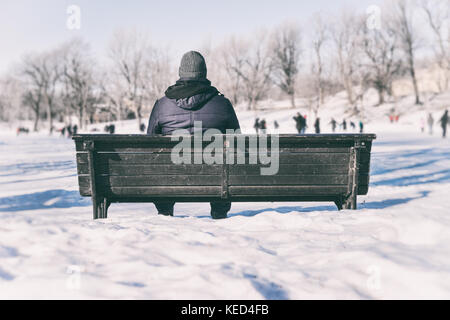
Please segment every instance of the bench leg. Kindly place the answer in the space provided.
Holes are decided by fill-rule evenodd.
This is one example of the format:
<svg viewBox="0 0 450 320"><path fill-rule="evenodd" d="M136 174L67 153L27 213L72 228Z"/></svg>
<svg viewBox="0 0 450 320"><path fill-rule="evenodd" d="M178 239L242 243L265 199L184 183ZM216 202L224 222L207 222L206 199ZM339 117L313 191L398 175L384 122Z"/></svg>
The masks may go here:
<svg viewBox="0 0 450 320"><path fill-rule="evenodd" d="M338 209L338 211L342 210L343 208L343 203L342 198L340 198L334 201Z"/></svg>
<svg viewBox="0 0 450 320"><path fill-rule="evenodd" d="M335 200L335 203L339 211L342 210L349 210L347 209L356 210L357 208L357 196L355 195L351 195L347 197L338 198L340 199Z"/></svg>
<svg viewBox="0 0 450 320"><path fill-rule="evenodd" d="M347 197L343 203L343 209L347 209L356 210L357 208L357 196L355 195L350 195L348 198Z"/></svg>
<svg viewBox="0 0 450 320"><path fill-rule="evenodd" d="M93 204L94 208L93 209L94 216L94 220L99 219L105 219L107 218L107 214L110 203L107 198L102 198L101 200L96 203Z"/></svg>

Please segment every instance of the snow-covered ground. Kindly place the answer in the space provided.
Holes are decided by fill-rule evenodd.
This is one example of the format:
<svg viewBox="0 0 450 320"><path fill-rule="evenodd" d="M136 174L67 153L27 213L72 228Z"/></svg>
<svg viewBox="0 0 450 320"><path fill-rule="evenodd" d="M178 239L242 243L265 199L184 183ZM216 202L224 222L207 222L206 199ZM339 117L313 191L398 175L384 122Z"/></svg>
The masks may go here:
<svg viewBox="0 0 450 320"><path fill-rule="evenodd" d="M297 299L329 298L333 299L450 298L450 212L448 203L450 187L450 141L418 132L418 113L397 125L387 124L384 116L366 126L366 131L378 133L373 149L370 194L357 198L360 210L338 212L333 203L234 203L228 220L215 221L209 218L209 204L177 204L174 218L157 216L153 204L112 204L108 220L92 221L91 199L79 197L77 182L74 146L72 140L40 134L16 137L12 132L3 131L0 140L0 298L115 298L182 299ZM265 112L266 119L279 121L283 132L293 132L292 109ZM255 114L240 111L239 116L245 131L251 131ZM118 133L128 131L135 122L118 124Z"/></svg>

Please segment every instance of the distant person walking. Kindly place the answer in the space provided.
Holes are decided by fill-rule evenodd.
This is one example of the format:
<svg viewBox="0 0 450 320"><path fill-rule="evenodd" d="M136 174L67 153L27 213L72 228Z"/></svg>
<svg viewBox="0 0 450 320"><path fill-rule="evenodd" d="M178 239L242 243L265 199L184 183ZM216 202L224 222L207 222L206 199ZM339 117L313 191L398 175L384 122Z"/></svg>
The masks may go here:
<svg viewBox="0 0 450 320"><path fill-rule="evenodd" d="M72 128L73 127L69 124L67 127L67 130L68 138L71 138L73 133Z"/></svg>
<svg viewBox="0 0 450 320"><path fill-rule="evenodd" d="M347 122L344 118L343 121L341 125L343 130L343 131L347 131Z"/></svg>
<svg viewBox="0 0 450 320"><path fill-rule="evenodd" d="M274 126L275 130L278 130L279 128L279 122L278 124L277 120L274 121Z"/></svg>
<svg viewBox="0 0 450 320"><path fill-rule="evenodd" d="M296 121L296 128L299 134L304 134L306 129L306 120L300 113L296 113L298 114L292 118Z"/></svg>
<svg viewBox="0 0 450 320"><path fill-rule="evenodd" d="M361 133L365 132L364 131L364 125L361 119L359 122L360 132Z"/></svg>
<svg viewBox="0 0 450 320"><path fill-rule="evenodd" d="M260 125L259 118L257 118L255 119L254 128L257 134L259 133Z"/></svg>
<svg viewBox="0 0 450 320"><path fill-rule="evenodd" d="M333 118L332 118L329 124L331 124L333 134L336 130L337 124L337 123L335 119Z"/></svg>
<svg viewBox="0 0 450 320"><path fill-rule="evenodd" d="M442 129L443 131L443 138L447 137L446 136L447 127L449 118L448 115L448 110L446 110L440 120Z"/></svg>
<svg viewBox="0 0 450 320"><path fill-rule="evenodd" d="M432 136L433 132L434 119L431 113L429 113L428 116L427 120L429 132L430 136L431 134Z"/></svg>
<svg viewBox="0 0 450 320"><path fill-rule="evenodd" d="M262 119L260 123L260 128L263 134L266 133L267 129L267 124L265 119Z"/></svg>
<svg viewBox="0 0 450 320"><path fill-rule="evenodd" d="M104 131L109 133L110 134L114 134L115 132L115 125L113 124L109 125L106 125L104 129Z"/></svg>
<svg viewBox="0 0 450 320"><path fill-rule="evenodd" d="M351 120L350 125L352 129L353 132L356 128L356 124L352 121Z"/></svg>
<svg viewBox="0 0 450 320"><path fill-rule="evenodd" d="M316 134L320 134L320 118L317 118L314 124L315 132Z"/></svg>

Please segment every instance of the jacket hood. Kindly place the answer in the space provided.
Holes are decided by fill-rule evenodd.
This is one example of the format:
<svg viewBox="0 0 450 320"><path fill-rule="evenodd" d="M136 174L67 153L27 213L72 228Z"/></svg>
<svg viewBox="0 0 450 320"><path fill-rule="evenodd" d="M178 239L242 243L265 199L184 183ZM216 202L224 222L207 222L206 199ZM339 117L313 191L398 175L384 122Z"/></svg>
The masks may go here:
<svg viewBox="0 0 450 320"><path fill-rule="evenodd" d="M210 81L205 79L203 80L196 80L182 79L177 81L175 85L171 86L167 89L165 93L166 97L170 99L175 100L177 106L184 109L191 110L199 109L210 100L214 97L219 94L218 90L214 87L212 87Z"/></svg>

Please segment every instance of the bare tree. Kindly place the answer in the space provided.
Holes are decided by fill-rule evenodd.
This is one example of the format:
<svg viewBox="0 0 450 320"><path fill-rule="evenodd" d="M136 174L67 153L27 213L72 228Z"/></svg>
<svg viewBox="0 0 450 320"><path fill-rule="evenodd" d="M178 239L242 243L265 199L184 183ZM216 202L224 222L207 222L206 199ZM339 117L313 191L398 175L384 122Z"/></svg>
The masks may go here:
<svg viewBox="0 0 450 320"><path fill-rule="evenodd" d="M8 122L19 118L24 119L24 114L22 106L22 98L24 86L17 78L11 75L9 75L0 79L0 121L4 121Z"/></svg>
<svg viewBox="0 0 450 320"><path fill-rule="evenodd" d="M364 75L362 75L362 87L366 81L377 90L379 98L379 104L383 104L385 101L385 93L391 93L392 84L394 77L400 69L401 63L400 57L397 55L398 47L398 37L394 30L393 31L387 23L382 23L383 29L377 29L369 30L365 24L361 26L360 30L362 31L362 46L366 58L361 66L361 71L364 70Z"/></svg>
<svg viewBox="0 0 450 320"><path fill-rule="evenodd" d="M26 79L26 81L35 95L42 95L45 104L47 108L46 113L50 134L53 130L53 124L54 110L56 103L57 84L61 76L61 66L59 56L59 52L56 50L39 54L31 55L26 56L23 62L23 66L22 73Z"/></svg>
<svg viewBox="0 0 450 320"><path fill-rule="evenodd" d="M123 120L126 114L126 105L125 100L127 96L127 91L122 82L119 78L116 73L112 72L105 72L99 84L101 89L105 96L105 102L108 104L110 112L114 115L117 120L119 121Z"/></svg>
<svg viewBox="0 0 450 320"><path fill-rule="evenodd" d="M148 89L146 93L146 99L151 102L164 95L165 91L172 81L176 78L174 70L172 67L170 54L169 53L169 48L165 47L160 48L153 48L151 56L146 61L145 69L146 71L146 81L148 84Z"/></svg>
<svg viewBox="0 0 450 320"><path fill-rule="evenodd" d="M151 56L153 53L153 49L150 45L149 41L147 37L135 31L117 32L114 35L110 45L110 57L112 61L115 72L120 78L124 85L126 95L125 102L127 106L131 108L134 112L138 121L138 127L142 122L142 113L148 92L152 88L149 88L148 75L148 68L151 64Z"/></svg>
<svg viewBox="0 0 450 320"><path fill-rule="evenodd" d="M336 51L336 60L339 74L342 84L346 91L349 104L354 106L355 98L353 87L354 86L358 60L359 49L358 40L358 29L360 17L349 13L343 13L330 30L331 35Z"/></svg>
<svg viewBox="0 0 450 320"><path fill-rule="evenodd" d="M273 67L273 79L275 84L285 93L290 97L292 108L295 108L295 94L296 82L299 69L299 61L301 53L301 32L299 26L291 23L285 23L276 29L272 36L272 41L273 59L272 63Z"/></svg>
<svg viewBox="0 0 450 320"><path fill-rule="evenodd" d="M232 36L225 41L215 52L216 59L223 62L219 66L218 70L224 70L224 72L217 71L216 76L220 89L227 93L230 97L231 102L235 105L239 103L244 93L243 90L243 80L240 73L236 70L242 70L244 66L247 52L249 44L247 43L245 39Z"/></svg>
<svg viewBox="0 0 450 320"><path fill-rule="evenodd" d="M259 31L249 40L247 49L243 55L234 57L232 66L230 65L231 70L242 80L244 95L248 103L248 110L255 110L258 102L266 96L271 86L271 76L273 67L269 45L269 38L264 31Z"/></svg>
<svg viewBox="0 0 450 320"><path fill-rule="evenodd" d="M416 56L416 52L419 46L419 40L418 33L414 25L413 9L411 5L411 1L403 0L398 0L393 2L392 19L391 17L392 28L398 35L400 43L400 47L406 56L407 66L412 82L416 100L416 104L421 104L420 97L417 81L415 60Z"/></svg>
<svg viewBox="0 0 450 320"><path fill-rule="evenodd" d="M89 109L92 109L96 101L94 94L95 84L93 70L94 61L90 56L90 50L88 44L79 39L74 39L63 47L64 56L63 65L63 75L62 79L63 87L63 99L64 103L70 106L73 111L77 113L80 128L84 128L87 122L87 117Z"/></svg>
<svg viewBox="0 0 450 320"><path fill-rule="evenodd" d="M35 89L28 89L28 90L24 92L22 101L23 105L28 106L34 113L35 117L34 122L33 131L37 132L38 130L38 125L40 117L41 107L43 103L44 98L42 92L37 88L33 88Z"/></svg>
<svg viewBox="0 0 450 320"><path fill-rule="evenodd" d="M443 74L443 79L438 79L438 87L441 92L448 89L449 85L450 59L450 8L447 0L432 0L434 1L426 0L422 0L422 7L426 15L428 23L435 37L433 48L434 48L436 61ZM445 34L447 31L449 39L445 40Z"/></svg>
<svg viewBox="0 0 450 320"><path fill-rule="evenodd" d="M318 111L320 107L324 102L325 89L324 72L324 61L323 56L324 46L328 38L328 29L320 15L315 15L313 22L313 32L312 41L313 57L311 67L311 71L314 77L314 90L316 94L316 105L314 109L314 112L317 118Z"/></svg>

